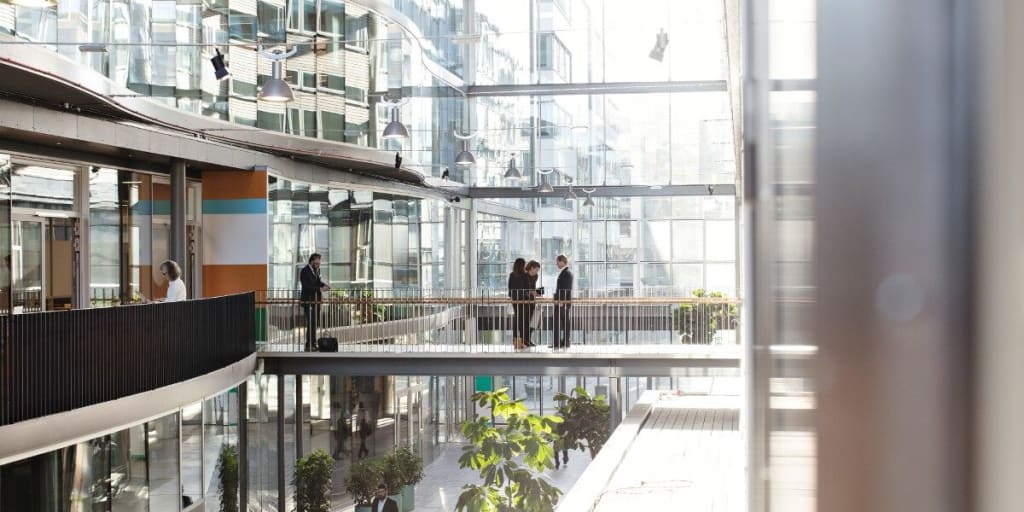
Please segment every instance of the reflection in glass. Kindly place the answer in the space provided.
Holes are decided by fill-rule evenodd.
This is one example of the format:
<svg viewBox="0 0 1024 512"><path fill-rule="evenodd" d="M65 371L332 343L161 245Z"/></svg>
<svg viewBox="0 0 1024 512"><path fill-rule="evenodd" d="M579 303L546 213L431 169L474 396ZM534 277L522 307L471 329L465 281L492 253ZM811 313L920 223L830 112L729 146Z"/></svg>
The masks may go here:
<svg viewBox="0 0 1024 512"><path fill-rule="evenodd" d="M146 424L147 430L149 463L150 491L150 510L177 510L180 505L181 482L179 478L179 416L177 412Z"/></svg>

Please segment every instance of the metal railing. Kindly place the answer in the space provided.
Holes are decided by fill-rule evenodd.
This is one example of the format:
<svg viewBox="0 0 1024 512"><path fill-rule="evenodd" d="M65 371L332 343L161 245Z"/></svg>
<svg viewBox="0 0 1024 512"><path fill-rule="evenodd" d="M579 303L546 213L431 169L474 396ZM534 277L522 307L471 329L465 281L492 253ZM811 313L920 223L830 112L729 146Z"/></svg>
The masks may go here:
<svg viewBox="0 0 1024 512"><path fill-rule="evenodd" d="M450 347L470 345L481 350L507 350L519 338L539 346L556 345L555 330L567 320L571 344L600 345L680 344L691 345L732 345L738 343L740 302L735 299L720 297L685 297L673 289L654 288L648 289L575 290L568 306L549 297L538 297L532 300L512 300L507 290L391 290L370 289L327 292L321 301L302 301L295 290L258 291L256 303L262 317L260 337L261 349L267 351L306 351L320 338L336 338L340 351L394 350L393 345L402 345L404 350L443 351ZM315 335L310 335L310 315L316 318Z"/></svg>
<svg viewBox="0 0 1024 512"><path fill-rule="evenodd" d="M174 384L217 370L243 359L255 351L255 295L251 293L170 303L8 315L0 316L0 397L0 426L100 403Z"/></svg>

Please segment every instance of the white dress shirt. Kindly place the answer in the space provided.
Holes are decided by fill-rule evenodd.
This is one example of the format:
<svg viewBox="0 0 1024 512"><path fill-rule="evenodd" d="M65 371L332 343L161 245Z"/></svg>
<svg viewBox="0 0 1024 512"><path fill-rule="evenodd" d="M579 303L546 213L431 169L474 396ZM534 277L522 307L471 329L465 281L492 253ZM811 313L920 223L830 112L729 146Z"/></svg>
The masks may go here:
<svg viewBox="0 0 1024 512"><path fill-rule="evenodd" d="M164 302L170 302L183 301L187 299L187 295L186 288L182 280L178 279L170 280L168 284L167 296Z"/></svg>

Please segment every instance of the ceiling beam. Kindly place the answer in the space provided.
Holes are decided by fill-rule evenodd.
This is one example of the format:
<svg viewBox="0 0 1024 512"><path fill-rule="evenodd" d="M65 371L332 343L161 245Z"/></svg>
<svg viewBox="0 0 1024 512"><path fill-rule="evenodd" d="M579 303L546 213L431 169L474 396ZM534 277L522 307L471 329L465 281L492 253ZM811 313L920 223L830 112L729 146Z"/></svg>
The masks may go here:
<svg viewBox="0 0 1024 512"><path fill-rule="evenodd" d="M593 190L590 197L663 197L686 196L736 196L736 187L734 183L717 184L669 185L653 188L647 185L619 185L586 187L576 186L572 188L581 199L586 195L582 189ZM493 198L556 198L563 197L568 193L569 187L565 186L555 186L552 193L539 193L536 187L531 186L526 188L512 187L474 187L469 190L469 197L476 199Z"/></svg>

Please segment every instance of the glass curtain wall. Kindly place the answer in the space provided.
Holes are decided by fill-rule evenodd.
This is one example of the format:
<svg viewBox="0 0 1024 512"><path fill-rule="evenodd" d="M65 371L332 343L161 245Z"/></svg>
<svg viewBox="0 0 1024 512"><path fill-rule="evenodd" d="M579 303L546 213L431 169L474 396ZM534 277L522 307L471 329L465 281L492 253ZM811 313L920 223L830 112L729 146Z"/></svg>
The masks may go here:
<svg viewBox="0 0 1024 512"><path fill-rule="evenodd" d="M332 189L271 177L269 185L269 218L272 249L268 285L271 290L298 291L298 276L313 251L323 256L322 276L339 294L349 290L390 290L401 293L438 287L443 284L444 248L443 213L447 206L441 201L409 198L374 192Z"/></svg>
<svg viewBox="0 0 1024 512"><path fill-rule="evenodd" d="M577 289L583 290L671 288L687 296L700 289L736 297L735 197L730 196L684 196L680 197L595 198L593 207L576 206L577 201L555 199L537 209L542 221L521 221L483 214L478 215L478 285L485 289L503 289L515 257L538 260L542 265L542 283L553 284L556 279L555 256L562 253L567 255L575 270Z"/></svg>
<svg viewBox="0 0 1024 512"><path fill-rule="evenodd" d="M207 510L218 510L221 497L215 482L221 447L237 445L237 392L233 389L172 414L116 432L0 467L0 510L42 510L58 512L121 512L176 511L187 504L205 503Z"/></svg>

